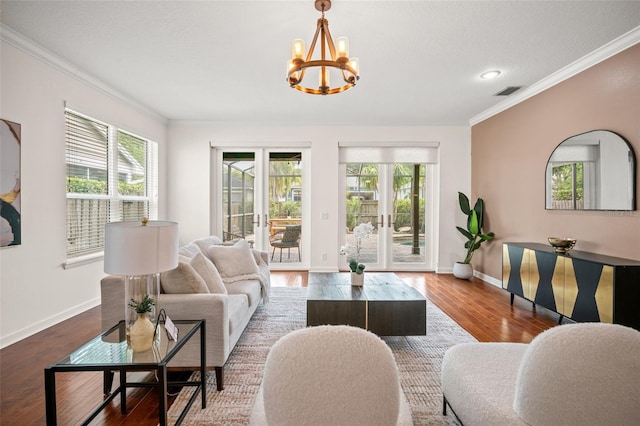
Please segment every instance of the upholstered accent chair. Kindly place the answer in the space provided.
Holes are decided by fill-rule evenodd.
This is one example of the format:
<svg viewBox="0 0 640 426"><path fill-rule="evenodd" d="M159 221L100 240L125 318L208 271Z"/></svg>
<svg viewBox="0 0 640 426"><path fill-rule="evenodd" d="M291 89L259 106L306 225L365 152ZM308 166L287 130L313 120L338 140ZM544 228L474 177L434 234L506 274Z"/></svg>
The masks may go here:
<svg viewBox="0 0 640 426"><path fill-rule="evenodd" d="M556 326L535 337L530 344L510 343L476 343L455 345L445 353L442 364L443 411L446 415L447 403L464 426L483 425L561 425L565 426L640 425L640 332L625 326L600 323L581 323Z"/></svg>
<svg viewBox="0 0 640 426"><path fill-rule="evenodd" d="M262 384L253 409L250 421L250 425L276 425L280 426L325 425L339 426L344 425L413 425L409 405L400 385L398 371L393 354L385 342L373 333L352 326L317 326L294 331L281 338L271 349L266 361Z"/></svg>
<svg viewBox="0 0 640 426"><path fill-rule="evenodd" d="M301 262L300 244L301 236L301 225L287 225L284 231L277 233L270 238L270 243L273 248L271 259L272 261L275 254L276 248L280 248L280 256L279 260L282 261L282 249L284 248L288 249L288 255L290 259L291 248L296 248L298 251L298 257Z"/></svg>

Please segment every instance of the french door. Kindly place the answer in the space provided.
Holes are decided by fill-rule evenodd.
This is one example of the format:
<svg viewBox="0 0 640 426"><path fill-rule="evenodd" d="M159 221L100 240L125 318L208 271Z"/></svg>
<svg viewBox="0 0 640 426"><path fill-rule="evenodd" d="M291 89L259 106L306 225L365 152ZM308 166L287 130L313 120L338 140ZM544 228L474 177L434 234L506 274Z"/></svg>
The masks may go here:
<svg viewBox="0 0 640 426"><path fill-rule="evenodd" d="M415 155L416 160L424 162L387 162L374 156L364 157L369 162L355 162L364 152L353 148L351 153L341 154L341 172L343 177L344 199L344 233L341 243L346 246L347 255L341 260L340 269L345 270L349 259L358 255L354 248L357 246L353 230L358 224L370 222L373 226L373 234L361 240L358 262L366 265L367 270L434 270L433 256L435 243L434 232L435 197L436 187L436 164L423 160L431 157ZM393 159L393 154L386 157Z"/></svg>
<svg viewBox="0 0 640 426"><path fill-rule="evenodd" d="M270 253L273 257L271 261L271 269L304 269L309 264L304 242L304 215L307 206L304 184L308 180L305 175L303 159L308 154L300 149L249 149L215 148L214 185L217 189L214 195L215 203L212 214L213 227L225 242L244 238L256 248Z"/></svg>

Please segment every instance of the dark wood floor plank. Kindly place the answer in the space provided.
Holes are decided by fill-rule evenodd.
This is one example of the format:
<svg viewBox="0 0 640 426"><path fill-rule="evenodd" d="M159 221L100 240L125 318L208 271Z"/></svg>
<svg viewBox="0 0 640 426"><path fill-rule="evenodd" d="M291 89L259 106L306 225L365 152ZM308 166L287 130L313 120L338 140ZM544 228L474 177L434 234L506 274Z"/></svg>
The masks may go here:
<svg viewBox="0 0 640 426"><path fill-rule="evenodd" d="M533 309L531 303L518 298L511 307L508 292L474 278L468 281L455 279L453 275L415 272L399 272L398 275L432 302L480 341L529 342L541 332L555 325L558 319L558 315L541 308ZM56 362L87 341L100 333L101 321L99 307L92 309L8 347L0 350L0 425L20 424L45 425L44 392L44 367ZM59 424L79 424L102 400L102 373L65 373L56 375ZM127 401L128 413L121 415L118 397L92 422L96 425L157 425L158 400L154 389L130 389ZM308 273L299 271L272 271L271 284L275 287L306 287L308 282ZM169 397L170 404L176 397Z"/></svg>

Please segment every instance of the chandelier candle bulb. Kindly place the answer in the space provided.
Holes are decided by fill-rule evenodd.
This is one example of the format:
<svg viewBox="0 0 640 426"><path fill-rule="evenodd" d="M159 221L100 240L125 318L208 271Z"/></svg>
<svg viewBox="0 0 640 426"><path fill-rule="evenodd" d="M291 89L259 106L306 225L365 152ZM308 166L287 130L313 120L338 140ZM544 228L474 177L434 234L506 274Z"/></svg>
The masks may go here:
<svg viewBox="0 0 640 426"><path fill-rule="evenodd" d="M355 75L356 77L359 76L359 59L357 58L351 58L349 64L351 68L355 71Z"/></svg>
<svg viewBox="0 0 640 426"><path fill-rule="evenodd" d="M293 60L289 60L287 63L287 74L291 73L290 75L290 77L296 80L298 80L299 76L299 72L296 72L298 71L292 73L291 72L295 67Z"/></svg>
<svg viewBox="0 0 640 426"><path fill-rule="evenodd" d="M292 57L295 58L303 59L304 54L305 50L305 44L304 40L300 39L295 39L292 44Z"/></svg>
<svg viewBox="0 0 640 426"><path fill-rule="evenodd" d="M349 42L347 37L339 37L336 41L336 54L338 58L348 58L349 50Z"/></svg>

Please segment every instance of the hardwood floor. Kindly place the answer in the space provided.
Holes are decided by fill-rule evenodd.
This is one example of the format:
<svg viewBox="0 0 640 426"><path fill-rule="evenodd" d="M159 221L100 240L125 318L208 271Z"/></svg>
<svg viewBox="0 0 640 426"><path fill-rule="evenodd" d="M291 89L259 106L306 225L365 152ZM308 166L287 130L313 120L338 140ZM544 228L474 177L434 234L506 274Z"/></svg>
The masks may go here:
<svg viewBox="0 0 640 426"><path fill-rule="evenodd" d="M476 279L468 281L459 280L448 274L398 272L400 277L423 294L432 302L480 341L515 342L528 342L541 332L555 325L558 319L558 315L539 307L533 310L532 304L516 297L513 307L509 302L509 294L505 291ZM45 425L44 382L44 368L62 358L86 341L100 333L100 309L96 307L6 348L0 350L0 425ZM56 375L58 423L62 425L79 424L102 400L102 373L66 373ZM128 412L125 416L120 413L117 397L91 424L112 425L157 425L157 397L153 389L133 389L128 392L127 404ZM307 285L307 272L272 272L272 286L298 287Z"/></svg>

